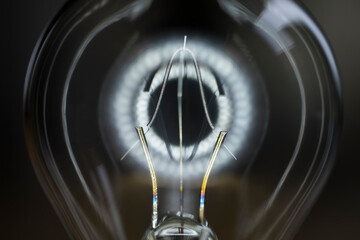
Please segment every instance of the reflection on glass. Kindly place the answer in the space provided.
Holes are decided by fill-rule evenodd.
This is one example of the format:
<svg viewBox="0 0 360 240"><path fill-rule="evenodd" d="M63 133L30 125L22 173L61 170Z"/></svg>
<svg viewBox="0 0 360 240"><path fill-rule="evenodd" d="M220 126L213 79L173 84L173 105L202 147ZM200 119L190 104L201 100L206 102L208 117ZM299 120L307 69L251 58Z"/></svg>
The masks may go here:
<svg viewBox="0 0 360 240"><path fill-rule="evenodd" d="M340 90L338 74L331 51L324 37L310 17L294 1L276 0L199 0L195 1L137 0L77 0L66 4L40 40L29 66L25 90L25 128L27 144L35 170L51 201L74 239L200 239L290 239L301 222L325 181L331 169L339 135Z"/></svg>

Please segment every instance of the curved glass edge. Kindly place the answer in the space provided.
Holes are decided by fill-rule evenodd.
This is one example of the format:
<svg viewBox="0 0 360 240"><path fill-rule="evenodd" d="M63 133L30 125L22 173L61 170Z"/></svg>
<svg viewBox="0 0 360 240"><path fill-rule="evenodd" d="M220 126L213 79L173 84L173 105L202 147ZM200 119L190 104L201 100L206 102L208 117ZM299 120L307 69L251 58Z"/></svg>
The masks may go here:
<svg viewBox="0 0 360 240"><path fill-rule="evenodd" d="M41 161L41 155L45 154L42 148L30 139L39 139L39 129L36 128L37 117L32 114L34 107L31 103L35 96L32 96L29 89L32 89L37 86L32 86L32 80L33 71L36 67L37 59L42 52L43 46L47 44L47 37L52 34L52 31L56 26L62 15L63 11L68 8L72 7L73 4L66 4L53 21L43 33L39 40L31 57L30 63L27 71L24 92L24 124L26 141L29 153L31 157L35 170L40 181L48 196L55 207L60 205L64 208L69 208L59 200L63 197L57 193L58 183L51 178L46 170L46 163ZM336 156L336 152L341 133L342 119L342 99L340 78L337 69L335 59L332 53L331 48L321 30L315 24L311 23L308 27L315 38L326 48L322 50L330 66L335 83L335 88L332 90L336 96L333 103L332 116L333 136L330 143L329 152L330 156L326 164L332 169ZM321 172L321 177L318 178L317 182L312 183L309 187L309 193L298 207L295 213L298 219L294 217L292 221L302 222L307 212L307 211L298 212L301 208L308 209L312 206L312 202L317 198L326 181L330 174L330 171ZM64 212L59 213L57 209L58 215L61 216L66 226L73 225L76 220L69 216ZM72 229L71 234L74 239L80 239L84 234L82 230L77 230ZM287 229L282 237L286 238L295 234L296 229ZM80 231L81 234L76 233Z"/></svg>
<svg viewBox="0 0 360 240"><path fill-rule="evenodd" d="M49 37L55 35L56 31L64 20L63 18L65 14L71 14L75 17L81 14L91 2L98 2L96 1L77 0L79 1L67 1L61 8L51 21L49 22L40 35L35 45L29 61L24 82L23 101L23 123L26 146L36 175L47 197L50 201L55 211L71 239L94 239L94 236L89 236L89 226L83 225L88 221L76 210L79 209L73 206L74 202L64 182L61 178L53 178L49 171L49 167L44 158L44 156L52 158L51 153L39 145L42 139L40 130L37 125L39 121L37 114L38 109L33 103L37 101L37 91L39 87L33 77L38 64L38 60L44 52L44 48L51 43ZM58 167L52 166L56 171ZM33 142L35 138L39 142ZM68 193L60 194L64 191ZM61 185L64 189L60 189ZM72 212L71 216L68 212Z"/></svg>

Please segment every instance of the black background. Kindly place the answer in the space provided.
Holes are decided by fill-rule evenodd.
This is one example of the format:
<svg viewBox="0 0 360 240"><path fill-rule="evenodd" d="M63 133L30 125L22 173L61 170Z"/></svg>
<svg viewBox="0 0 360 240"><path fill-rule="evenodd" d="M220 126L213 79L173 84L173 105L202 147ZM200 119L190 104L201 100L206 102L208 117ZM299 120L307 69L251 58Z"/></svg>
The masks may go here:
<svg viewBox="0 0 360 240"><path fill-rule="evenodd" d="M35 239L39 240L56 239L68 240L69 238L42 190L36 178L26 151L23 134L22 121L22 103L23 87L26 69L31 53L42 30L63 4L65 0L13 0L2 2L0 8L1 23L0 38L1 108L1 119L0 208L0 239ZM337 60L343 85L344 105L343 131L341 144L335 167L325 188L295 238L297 240L334 239L360 239L360 130L359 126L360 120L360 26L360 0L302 0L303 4L315 18L328 38Z"/></svg>

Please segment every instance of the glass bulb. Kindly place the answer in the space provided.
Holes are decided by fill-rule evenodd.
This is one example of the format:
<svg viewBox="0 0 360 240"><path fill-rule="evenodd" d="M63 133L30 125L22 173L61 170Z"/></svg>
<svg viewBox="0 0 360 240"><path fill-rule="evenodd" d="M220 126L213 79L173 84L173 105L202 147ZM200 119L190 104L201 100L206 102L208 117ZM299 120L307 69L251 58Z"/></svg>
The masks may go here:
<svg viewBox="0 0 360 240"><path fill-rule="evenodd" d="M291 238L321 189L331 169L340 131L341 89L335 62L326 40L312 19L296 2L288 0L172 0L78 0L67 3L41 37L29 65L25 89L25 131L28 149L38 178L73 239L156 239L160 240L273 239L287 239Z"/></svg>

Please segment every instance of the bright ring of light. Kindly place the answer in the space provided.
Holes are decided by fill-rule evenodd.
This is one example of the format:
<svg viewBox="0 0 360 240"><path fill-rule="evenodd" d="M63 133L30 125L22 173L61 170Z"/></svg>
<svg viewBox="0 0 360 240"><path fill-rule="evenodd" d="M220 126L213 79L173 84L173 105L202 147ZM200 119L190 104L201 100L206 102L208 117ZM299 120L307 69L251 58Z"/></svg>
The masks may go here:
<svg viewBox="0 0 360 240"><path fill-rule="evenodd" d="M216 102L219 112L214 131L200 142L196 156L192 161L184 163L184 175L188 177L202 175L216 140L218 132L226 129L229 133L225 143L232 153L239 153L242 149L246 138L250 135L253 116L252 106L253 104L251 84L248 82L250 77L246 76L246 69L242 69L233 59L206 42L195 40L190 40L187 46L195 55L200 65L203 83L216 94ZM122 147L129 150L138 139L133 128L137 125L146 126L151 117L148 113L148 104L150 100L150 93L143 91L145 83L146 76L160 66L165 66L175 51L183 45L181 41L168 40L151 46L143 51L138 57L131 61L127 68L118 76L119 80L116 89L115 100L112 106L114 120L120 141L126 145ZM165 176L178 177L178 163L170 160L164 141L151 129L146 136L157 174ZM214 167L215 171L235 159L224 149L219 153L217 163ZM153 77L151 88L154 89L162 84L165 67L161 67ZM137 161L140 166L147 167L142 151L138 151L137 147L128 154ZM225 96L219 95L215 77L212 72L215 72L222 82L225 92ZM179 73L179 66L175 63L168 79L176 79ZM186 69L189 77L196 79L195 70L192 64L188 64ZM177 157L179 150L178 146L171 146L172 155Z"/></svg>

